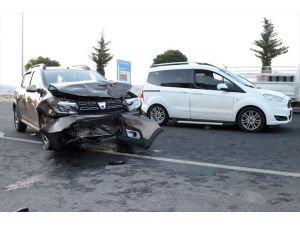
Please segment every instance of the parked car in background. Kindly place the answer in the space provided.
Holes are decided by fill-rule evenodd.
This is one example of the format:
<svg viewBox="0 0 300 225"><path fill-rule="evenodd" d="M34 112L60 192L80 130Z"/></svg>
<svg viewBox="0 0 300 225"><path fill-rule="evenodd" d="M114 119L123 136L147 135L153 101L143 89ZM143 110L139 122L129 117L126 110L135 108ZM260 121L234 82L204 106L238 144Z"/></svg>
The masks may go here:
<svg viewBox="0 0 300 225"><path fill-rule="evenodd" d="M140 111L141 103L139 98L130 91L131 85L126 83L107 81L103 76L87 67L46 67L43 63L32 67L24 74L21 85L16 92L16 97L13 103L14 123L15 127L18 132L24 132L28 125L37 131L41 132L42 140L44 149L61 150L66 145L70 143L100 143L114 140L118 140L139 145L146 148L150 147L156 136L162 131L159 127L157 123L145 117L140 115Z"/></svg>
<svg viewBox="0 0 300 225"><path fill-rule="evenodd" d="M288 123L292 121L292 114L291 101L290 97L275 91L261 89L257 89L253 84L246 79L226 69L222 69L206 63L198 63L181 62L177 63L171 63L152 65L144 85L144 89L142 94L143 100L142 110L150 118L156 121L161 125L165 125L171 119L178 123L189 123L219 125L230 123L236 123L243 131L252 132L257 132L262 130L265 126L280 125Z"/></svg>

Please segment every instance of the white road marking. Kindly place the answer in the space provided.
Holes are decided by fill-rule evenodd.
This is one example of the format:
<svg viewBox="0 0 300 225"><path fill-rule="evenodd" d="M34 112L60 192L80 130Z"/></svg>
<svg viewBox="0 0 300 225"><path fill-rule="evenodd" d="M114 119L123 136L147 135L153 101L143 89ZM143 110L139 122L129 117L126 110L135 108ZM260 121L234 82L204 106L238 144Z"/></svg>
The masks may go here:
<svg viewBox="0 0 300 225"><path fill-rule="evenodd" d="M197 166L214 168L245 172L257 173L262 174L266 174L282 176L291 177L295 177L300 178L300 173L291 172L283 171L270 170L266 169L262 169L247 167L235 166L219 164L210 163L193 161L176 159L160 157L156 157L143 155L126 153L109 151L91 149L87 149L88 151L114 155L131 157L151 160L167 162L174 163ZM14 140L17 141L32 143L38 144L42 144L42 142L29 140L25 139L9 137L5 137L3 132L0 131L0 139Z"/></svg>
<svg viewBox="0 0 300 225"><path fill-rule="evenodd" d="M40 175L36 175L29 177L23 180L15 182L15 183L3 187L9 191L25 188L28 188L34 186L34 184L42 182L43 182L47 179L44 176Z"/></svg>
<svg viewBox="0 0 300 225"><path fill-rule="evenodd" d="M295 177L300 178L300 173L281 171L262 169L246 167L235 166L219 164L210 163L193 161L185 160L174 159L170 158L156 157L141 155L125 153L108 151L98 150L90 150L90 151L103 153L108 154L138 158L153 160L160 161L175 163L188 165L192 165L204 167L208 167L222 169L238 171L265 174L276 175L280 176Z"/></svg>
<svg viewBox="0 0 300 225"><path fill-rule="evenodd" d="M24 139L20 138L8 137L4 136L4 133L0 131L0 139L12 140L22 142L24 142L38 144L42 144L42 142L38 141Z"/></svg>

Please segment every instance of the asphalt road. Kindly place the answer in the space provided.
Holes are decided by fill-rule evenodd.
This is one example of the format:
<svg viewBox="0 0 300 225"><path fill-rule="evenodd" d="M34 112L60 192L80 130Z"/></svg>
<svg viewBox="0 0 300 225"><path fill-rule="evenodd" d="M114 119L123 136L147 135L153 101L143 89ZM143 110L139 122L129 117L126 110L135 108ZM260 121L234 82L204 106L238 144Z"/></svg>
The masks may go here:
<svg viewBox="0 0 300 225"><path fill-rule="evenodd" d="M108 144L79 149L60 154L42 149L39 136L28 129L26 133L18 133L14 130L11 107L11 103L0 103L0 152L0 211L14 211L22 207L28 207L30 211L300 211L300 114L295 114L293 122L287 125L274 129L266 129L263 133L251 134L242 132L236 127L209 127L189 125L171 125L164 127L164 131L149 150L145 150L131 146L122 146L114 144ZM124 164L114 166L108 163L123 160Z"/></svg>

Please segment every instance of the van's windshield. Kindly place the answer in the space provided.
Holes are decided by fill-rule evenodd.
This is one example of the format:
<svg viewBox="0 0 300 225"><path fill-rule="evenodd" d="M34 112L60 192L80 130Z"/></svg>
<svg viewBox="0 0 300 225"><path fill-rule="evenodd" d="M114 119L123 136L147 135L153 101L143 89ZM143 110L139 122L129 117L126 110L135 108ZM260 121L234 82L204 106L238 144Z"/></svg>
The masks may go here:
<svg viewBox="0 0 300 225"><path fill-rule="evenodd" d="M220 70L233 79L241 84L242 84L249 87L254 88L256 88L255 85L245 78L244 78L241 76L228 70L224 69L220 69Z"/></svg>

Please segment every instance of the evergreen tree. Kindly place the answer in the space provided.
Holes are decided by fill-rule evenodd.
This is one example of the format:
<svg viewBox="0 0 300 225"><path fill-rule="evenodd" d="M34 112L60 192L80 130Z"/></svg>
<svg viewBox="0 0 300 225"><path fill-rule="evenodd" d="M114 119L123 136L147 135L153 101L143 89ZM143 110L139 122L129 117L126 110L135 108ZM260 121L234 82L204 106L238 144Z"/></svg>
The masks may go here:
<svg viewBox="0 0 300 225"><path fill-rule="evenodd" d="M168 50L161 54L157 55L156 58L153 59L153 64L167 63L176 62L186 62L188 60L186 56L181 52L178 50Z"/></svg>
<svg viewBox="0 0 300 225"><path fill-rule="evenodd" d="M25 66L25 70L27 70L34 65L38 64L42 64L42 63L46 65L47 66L60 66L60 63L58 61L49 59L50 58L46 57L38 56L40 57L30 59Z"/></svg>
<svg viewBox="0 0 300 225"><path fill-rule="evenodd" d="M272 22L264 17L263 26L263 31L261 34L261 39L259 40L255 40L254 43L259 49L255 49L251 48L249 49L255 52L255 56L261 59L262 65L262 72L271 72L271 69L272 59L280 55L287 53L289 47L283 46L282 47L282 42L280 39L276 39L277 34L274 30L274 26Z"/></svg>
<svg viewBox="0 0 300 225"><path fill-rule="evenodd" d="M105 76L105 68L110 60L114 57L111 54L110 55L108 45L112 42L105 42L104 35L104 31L102 31L100 40L97 42L97 46L92 48L94 49L94 51L90 56L90 57L96 64L96 68L97 72L98 72L104 76Z"/></svg>

